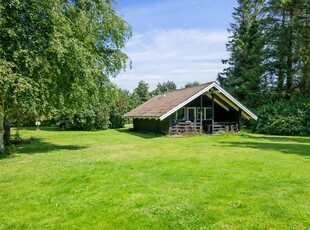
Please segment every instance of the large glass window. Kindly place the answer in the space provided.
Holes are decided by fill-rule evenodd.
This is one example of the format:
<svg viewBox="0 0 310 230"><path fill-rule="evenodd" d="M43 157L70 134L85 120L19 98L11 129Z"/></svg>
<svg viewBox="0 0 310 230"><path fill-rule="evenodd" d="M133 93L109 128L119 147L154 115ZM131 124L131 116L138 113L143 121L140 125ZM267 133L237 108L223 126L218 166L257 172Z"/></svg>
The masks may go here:
<svg viewBox="0 0 310 230"><path fill-rule="evenodd" d="M199 106L197 109L197 121L200 121L201 115L201 110ZM205 120L205 112L203 111L205 111L203 107L202 110L202 120Z"/></svg>
<svg viewBox="0 0 310 230"><path fill-rule="evenodd" d="M182 121L186 120L185 114L186 116L185 109L184 107L180 109L174 113L172 117L174 121Z"/></svg>
<svg viewBox="0 0 310 230"><path fill-rule="evenodd" d="M203 107L202 110L202 120L206 120L211 119L212 113L212 111L210 107ZM197 107L197 121L200 121L200 107Z"/></svg>
<svg viewBox="0 0 310 230"><path fill-rule="evenodd" d="M205 111L206 115L205 114L206 118L204 119L208 120L211 120L212 118L212 108L211 107L207 107L206 109L205 107Z"/></svg>
<svg viewBox="0 0 310 230"><path fill-rule="evenodd" d="M173 121L186 121L186 120L194 122L199 121L200 121L200 107L183 107L174 113L172 116ZM202 110L202 119L204 120L208 120L212 118L212 111L211 107L203 107Z"/></svg>
<svg viewBox="0 0 310 230"><path fill-rule="evenodd" d="M175 121L177 121L177 112L174 112L172 116L172 120Z"/></svg>
<svg viewBox="0 0 310 230"><path fill-rule="evenodd" d="M196 114L196 108L194 107L188 107L187 110L187 120L189 121L196 122L196 117L197 119Z"/></svg>
<svg viewBox="0 0 310 230"><path fill-rule="evenodd" d="M177 111L177 116L178 120L185 120L185 108L184 107L180 109Z"/></svg>

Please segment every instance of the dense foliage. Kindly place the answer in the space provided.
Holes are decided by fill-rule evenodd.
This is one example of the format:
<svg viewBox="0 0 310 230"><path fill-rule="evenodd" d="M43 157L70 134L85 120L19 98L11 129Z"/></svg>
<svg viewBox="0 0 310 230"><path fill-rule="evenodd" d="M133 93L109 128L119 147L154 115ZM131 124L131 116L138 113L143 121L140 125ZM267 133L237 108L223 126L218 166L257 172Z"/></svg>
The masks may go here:
<svg viewBox="0 0 310 230"><path fill-rule="evenodd" d="M230 39L227 45L227 51L230 51L231 57L227 60L223 60L223 63L228 64L228 68L224 70L224 73L220 74L218 79L223 87L228 89L234 96L246 104L256 108L263 100L260 89L261 85L261 78L263 73L262 69L263 51L263 45L261 32L263 27L259 21L259 15L262 9L262 1L239 1L239 6L232 15L236 22L231 24L231 28L228 30L231 34Z"/></svg>
<svg viewBox="0 0 310 230"><path fill-rule="evenodd" d="M124 127L125 123L129 123L129 120L122 117L125 113L136 107L138 102L128 90L123 90L119 88L115 85L110 83L111 84L106 84L106 89L102 92L105 94L101 96L101 101L97 104L91 103L84 105L86 106L78 109L80 110L64 110L61 115L49 121L46 121L45 123L58 126L58 127L67 129L76 130L101 130L109 128L119 128ZM28 126L30 122L26 122L25 125Z"/></svg>
<svg viewBox="0 0 310 230"><path fill-rule="evenodd" d="M305 130L309 129L309 123L305 122L299 123L297 121L301 116L298 111L293 109L295 118L291 117L294 114L283 113L284 105L289 107L295 103L300 104L294 98L305 96L304 102L308 104L310 93L310 27L309 21L310 9L309 0L238 0L238 5L233 14L234 22L229 26L230 38L226 48L230 53L230 58L222 62L229 65L218 77L220 84L250 108L258 112L259 116L258 132L278 134L303 134L307 133L301 127L294 127L294 125L303 124ZM274 122L269 121L270 116L260 112L265 110L274 115ZM306 115L307 111L303 105L298 109Z"/></svg>
<svg viewBox="0 0 310 230"><path fill-rule="evenodd" d="M114 94L113 101L111 101L110 106L110 128L119 128L123 127L126 123L130 123L128 118L126 119L122 117L125 113L131 110L137 106L138 105L138 101L135 94L131 93L127 90L117 89L116 93Z"/></svg>
<svg viewBox="0 0 310 230"><path fill-rule="evenodd" d="M270 134L285 135L310 135L310 102L308 98L295 98L291 100L285 100L277 101L274 103L270 103L260 107L257 112L258 117L259 115L259 120L253 124L253 130L260 133Z"/></svg>
<svg viewBox="0 0 310 230"><path fill-rule="evenodd" d="M139 81L138 86L134 89L134 93L137 100L138 100L138 104L141 104L145 102L149 99L150 99L151 95L149 91L149 84L144 81L140 80L142 81Z"/></svg>
<svg viewBox="0 0 310 230"><path fill-rule="evenodd" d="M200 84L198 81L192 81L194 82L189 82L185 84L184 88L187 88L196 86Z"/></svg>
<svg viewBox="0 0 310 230"><path fill-rule="evenodd" d="M3 123L4 116L17 122L23 121L25 117L32 117L38 120L50 119L63 114L78 114L77 119L83 121L95 116L93 110L99 110L105 107L101 102L109 77L114 76L123 68L125 68L128 57L121 51L131 34L131 29L112 7L111 0L29 0L0 1L0 88L0 124ZM97 119L107 120L106 114ZM0 126L0 136L2 136L2 126ZM2 139L0 139L0 150L2 147Z"/></svg>
<svg viewBox="0 0 310 230"><path fill-rule="evenodd" d="M227 45L227 49L230 53L230 58L222 61L229 66L217 77L222 86L230 90L234 96L243 101L249 106L253 108L257 108L269 100L279 99L283 98L288 99L292 96L299 93L304 94L310 94L310 41L309 25L310 5L308 0L289 0L285 1L273 0L238 0L238 5L233 14L234 21L229 29L230 35L230 39Z"/></svg>
<svg viewBox="0 0 310 230"><path fill-rule="evenodd" d="M158 82L157 86L156 87L151 93L151 95L158 95L162 93L173 91L177 89L177 88L176 84L172 81L168 81L166 82Z"/></svg>

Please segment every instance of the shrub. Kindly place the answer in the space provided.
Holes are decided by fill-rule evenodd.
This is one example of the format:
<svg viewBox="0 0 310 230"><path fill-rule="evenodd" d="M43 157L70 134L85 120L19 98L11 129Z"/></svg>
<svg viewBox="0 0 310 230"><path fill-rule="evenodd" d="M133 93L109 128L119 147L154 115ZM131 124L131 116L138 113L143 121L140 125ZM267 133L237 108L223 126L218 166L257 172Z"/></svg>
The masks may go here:
<svg viewBox="0 0 310 230"><path fill-rule="evenodd" d="M259 133L265 134L280 135L310 135L310 99L297 97L290 100L277 101L273 103L267 104L263 106L258 109L257 114L259 118L258 121L254 122L252 126L253 131Z"/></svg>
<svg viewBox="0 0 310 230"><path fill-rule="evenodd" d="M110 124L109 117L110 110L108 106L104 103L97 107L92 106L88 107L86 107L77 112L73 112L69 110L64 112L63 113L59 120L61 124L64 128L76 130L103 130L108 128Z"/></svg>

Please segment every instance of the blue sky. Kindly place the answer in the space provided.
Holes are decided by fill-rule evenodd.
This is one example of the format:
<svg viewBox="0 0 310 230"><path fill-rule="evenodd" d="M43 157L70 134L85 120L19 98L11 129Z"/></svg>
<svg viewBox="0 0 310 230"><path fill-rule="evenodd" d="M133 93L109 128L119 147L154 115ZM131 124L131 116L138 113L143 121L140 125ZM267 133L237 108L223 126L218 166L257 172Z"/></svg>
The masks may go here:
<svg viewBox="0 0 310 230"><path fill-rule="evenodd" d="M128 42L124 51L132 61L132 68L122 72L115 78L111 80L122 88L133 90L137 85L141 79L150 84L150 90L154 89L158 82L170 81L174 81L179 88L191 81L198 81L202 83L215 80L218 72L222 71L225 67L220 60L228 57L225 46L229 35L227 29L232 21L232 11L236 4L235 0L118 0L116 7L118 12L132 28L133 36Z"/></svg>

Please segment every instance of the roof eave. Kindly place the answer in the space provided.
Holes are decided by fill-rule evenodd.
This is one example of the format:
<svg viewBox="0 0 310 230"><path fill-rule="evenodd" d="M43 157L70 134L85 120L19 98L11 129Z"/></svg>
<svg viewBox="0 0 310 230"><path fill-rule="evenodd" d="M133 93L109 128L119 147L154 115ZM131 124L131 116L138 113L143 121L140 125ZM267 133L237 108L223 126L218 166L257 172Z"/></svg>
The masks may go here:
<svg viewBox="0 0 310 230"><path fill-rule="evenodd" d="M238 101L225 90L221 87L215 82L213 82L205 88L200 91L182 103L172 109L166 113L160 116L159 118L161 121L163 120L181 108L199 96L207 92L213 87L214 87L227 97L230 100L234 103L247 115L255 120L259 119L258 118L255 114L248 109L242 104Z"/></svg>
<svg viewBox="0 0 310 230"><path fill-rule="evenodd" d="M231 95L225 90L217 84L214 81L214 84L215 88L216 88L223 94L233 102L240 108L248 115L255 120L259 119L258 118L257 116L242 104Z"/></svg>
<svg viewBox="0 0 310 230"><path fill-rule="evenodd" d="M166 113L162 115L161 115L159 119L162 121L163 120L181 108L199 96L210 90L215 84L215 82L212 83L191 97L187 99L187 100L183 102Z"/></svg>
<svg viewBox="0 0 310 230"><path fill-rule="evenodd" d="M136 116L126 115L121 116L125 118L129 118L144 119L153 119L157 120L161 118L153 116Z"/></svg>

